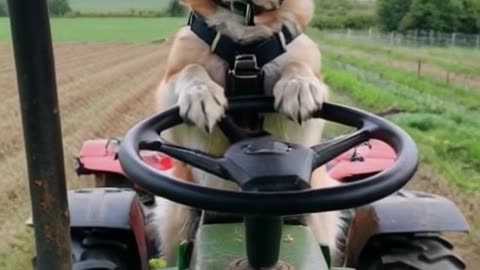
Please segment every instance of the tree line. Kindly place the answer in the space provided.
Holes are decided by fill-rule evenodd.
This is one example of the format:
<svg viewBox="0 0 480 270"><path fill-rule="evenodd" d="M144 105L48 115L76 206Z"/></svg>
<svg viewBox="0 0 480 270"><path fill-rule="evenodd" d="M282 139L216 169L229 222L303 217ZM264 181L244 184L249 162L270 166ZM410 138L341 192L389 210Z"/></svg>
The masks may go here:
<svg viewBox="0 0 480 270"><path fill-rule="evenodd" d="M68 0L47 0L48 8L50 16L64 16L69 15L78 16L82 16L82 12L73 12ZM167 10L166 11L150 12L155 15L168 16L178 16L185 15L186 11L184 7L180 5L178 0L171 0ZM6 7L6 0L0 0L0 16L8 16L8 11ZM144 12L132 10L126 11L124 15L136 15L140 16L145 15L149 12ZM109 15L107 14L92 14L95 15ZM113 16L123 14L110 14Z"/></svg>
<svg viewBox="0 0 480 270"><path fill-rule="evenodd" d="M480 0L377 0L376 5L348 0L315 0L316 8L313 26L319 28L327 29L350 28L359 29L373 27L377 27L384 31L398 31L402 32L417 29L431 30L445 32L480 33ZM64 16L69 14L75 16L82 16L81 12L73 12L67 0L48 0L49 13L53 16ZM178 0L171 0L167 11L156 12L154 16L178 16L185 15L186 11L180 4ZM5 0L0 0L0 16L8 15ZM142 12L130 12L132 16L141 16L146 14Z"/></svg>
<svg viewBox="0 0 480 270"><path fill-rule="evenodd" d="M63 16L72 11L71 10L68 0L49 0L47 1L48 5L49 14L53 16ZM0 0L0 16L8 16L8 11L6 3L6 0Z"/></svg>
<svg viewBox="0 0 480 270"><path fill-rule="evenodd" d="M0 2L0 17L8 16L7 15L7 11L6 4L2 2Z"/></svg>
<svg viewBox="0 0 480 270"><path fill-rule="evenodd" d="M418 29L432 30L436 31L447 32L476 33L480 33L480 0L378 0L377 7L377 11L380 28L385 31L404 31Z"/></svg>

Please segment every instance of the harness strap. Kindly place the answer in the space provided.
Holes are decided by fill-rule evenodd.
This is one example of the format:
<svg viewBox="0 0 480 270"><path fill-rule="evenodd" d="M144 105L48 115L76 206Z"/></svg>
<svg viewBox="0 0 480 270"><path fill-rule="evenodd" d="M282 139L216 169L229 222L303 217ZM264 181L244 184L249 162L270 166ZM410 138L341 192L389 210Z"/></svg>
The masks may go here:
<svg viewBox="0 0 480 270"><path fill-rule="evenodd" d="M287 27L283 26L281 31L266 39L245 44L240 43L235 41L229 37L218 32L214 27L211 27L199 16L192 11L189 18L188 24L191 30L210 47L211 52L215 54L227 62L229 67L226 73L226 97L233 97L255 95L262 95L265 93L264 88L264 73L263 68L265 65L286 52L288 44L292 42L298 35L292 34ZM237 125L255 130L261 127L263 122L262 118L258 113L244 112L231 116Z"/></svg>
<svg viewBox="0 0 480 270"><path fill-rule="evenodd" d="M261 68L266 64L272 61L279 56L286 52L287 45L293 41L298 35L292 34L286 26L282 26L282 30L271 37L264 40L254 42L247 44L243 44L236 42L229 37L217 32L215 28L210 26L201 18L192 11L188 23L192 31L207 44L211 47L211 52L217 55L229 64L230 69L234 68L236 57L237 55L246 54L255 55L258 67Z"/></svg>

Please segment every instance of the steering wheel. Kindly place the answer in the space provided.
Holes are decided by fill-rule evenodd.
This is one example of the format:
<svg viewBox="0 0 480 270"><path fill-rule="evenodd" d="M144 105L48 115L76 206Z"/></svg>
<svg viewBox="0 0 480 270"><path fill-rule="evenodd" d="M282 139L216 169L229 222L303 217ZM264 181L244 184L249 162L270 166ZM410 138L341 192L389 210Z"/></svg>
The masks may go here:
<svg viewBox="0 0 480 270"><path fill-rule="evenodd" d="M185 205L206 210L248 215L293 215L353 208L384 198L403 187L415 173L419 160L416 144L408 134L390 122L369 113L348 107L324 102L322 109L313 114L313 118L319 118L356 128L356 132L310 148L277 140L266 134L251 134L247 133L234 124L230 118L226 117L219 123L219 127L232 144L223 156L216 156L200 151L176 146L164 141L159 135L162 131L183 123L177 107L150 117L131 128L121 142L119 153L120 163L127 176L134 182L154 194ZM372 138L384 141L397 152L397 160L390 168L376 175L358 181L324 189L310 189L309 181L312 171L352 148ZM226 180L236 182L240 187L240 191L231 191L209 188L182 181L163 173L144 162L139 154L139 150L150 150L159 151ZM273 98L262 96L230 99L227 114L246 110L261 113L275 113Z"/></svg>

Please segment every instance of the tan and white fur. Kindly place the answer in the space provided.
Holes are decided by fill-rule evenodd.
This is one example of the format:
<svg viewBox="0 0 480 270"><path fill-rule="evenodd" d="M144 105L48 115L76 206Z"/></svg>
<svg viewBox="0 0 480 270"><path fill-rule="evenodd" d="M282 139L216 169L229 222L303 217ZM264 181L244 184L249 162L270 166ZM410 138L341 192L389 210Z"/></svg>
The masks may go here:
<svg viewBox="0 0 480 270"><path fill-rule="evenodd" d="M225 71L228 65L217 56L211 53L209 46L197 37L188 27L183 27L176 35L168 61L167 71L157 91L158 110L162 111L178 104L182 117L193 125L181 125L166 132L162 135L172 143L221 155L228 148L228 142L215 125L224 114L227 103L225 95ZM275 104L281 113L266 115L264 128L278 138L289 142L312 146L320 143L324 121L317 119L310 119L310 113L320 108L327 97L328 88L321 78L321 56L317 45L303 33L287 46L287 52L264 66L266 94L275 96ZM283 24L293 31L303 32L313 15L314 5L312 0L285 0L280 7L279 0L254 0L255 5L266 7L270 11L255 18L256 26L247 26L242 24L243 18L217 6L210 0L184 0L184 4L205 18L208 24L216 27L222 33L239 42L248 42L253 40L267 38L280 30ZM189 208L166 200L161 200L158 212L160 221L159 230L162 251L169 263L174 261L176 245L189 236ZM329 245L334 256L338 259L337 244L337 237L343 229L338 211L308 215L308 224L319 243ZM198 184L215 188L232 189L237 188L230 183L202 171L188 167L180 162L176 162L173 174L184 181L192 181ZM311 185L314 189L335 186L336 182L328 177L324 168L320 168L313 173Z"/></svg>

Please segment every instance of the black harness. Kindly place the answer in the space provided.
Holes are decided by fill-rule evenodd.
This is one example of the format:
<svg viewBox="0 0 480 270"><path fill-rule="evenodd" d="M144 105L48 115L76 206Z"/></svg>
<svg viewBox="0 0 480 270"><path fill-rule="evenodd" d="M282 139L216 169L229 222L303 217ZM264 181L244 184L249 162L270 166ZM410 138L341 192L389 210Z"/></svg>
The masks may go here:
<svg viewBox="0 0 480 270"><path fill-rule="evenodd" d="M188 23L192 31L201 39L210 46L211 52L223 59L228 65L226 72L226 83L225 88L227 97L233 97L255 95L264 95L264 74L263 67L267 64L286 52L288 44L292 42L298 35L292 34L288 28L283 26L281 31L266 39L245 44L237 42L227 36L223 35L214 28L209 26L200 16L192 12ZM241 126L255 129L259 127L259 115L245 114L241 115L233 115L234 120Z"/></svg>

